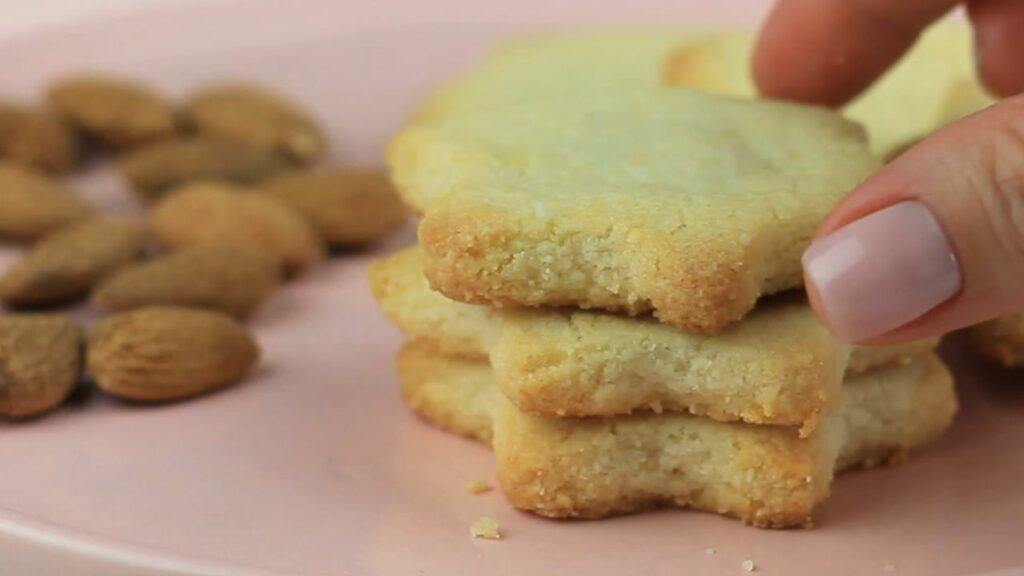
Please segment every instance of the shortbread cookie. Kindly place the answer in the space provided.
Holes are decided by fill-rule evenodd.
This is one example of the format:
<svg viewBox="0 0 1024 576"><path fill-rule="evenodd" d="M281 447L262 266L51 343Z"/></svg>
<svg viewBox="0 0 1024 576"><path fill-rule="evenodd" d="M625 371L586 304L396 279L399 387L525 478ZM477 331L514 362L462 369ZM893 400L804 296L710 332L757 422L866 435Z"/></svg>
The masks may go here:
<svg viewBox="0 0 1024 576"><path fill-rule="evenodd" d="M748 313L760 295L801 285L800 257L818 225L837 201L877 166L858 127L827 110L787 104L734 100L678 88L656 87L534 97L495 109L462 110L411 126L392 142L389 156L398 190L425 215L419 234L426 258L424 271L433 286L457 301L508 307L569 305L632 313L651 311L664 323L689 331L716 332Z"/></svg>
<svg viewBox="0 0 1024 576"><path fill-rule="evenodd" d="M800 426L804 433L813 430L822 417L836 407L842 374L855 375L876 367L898 365L926 354L935 347L936 340L881 348L857 348L851 371L847 362L849 348L829 335L804 301L800 300L766 303L748 317L723 333L711 337L682 333L654 322L593 313L509 313L503 316L500 335L488 355L503 391L520 409L541 414L581 416L627 414L637 410L688 412L723 421L741 420L750 423Z"/></svg>
<svg viewBox="0 0 1024 576"><path fill-rule="evenodd" d="M640 29L611 29L549 32L533 34L504 41L476 67L446 84L427 99L414 113L413 118L419 122L435 119L450 112L478 108L492 109L512 104L524 98L547 94L592 93L614 88L653 87L662 83L664 61L682 46L711 34L692 31ZM406 190L407 196L416 191Z"/></svg>
<svg viewBox="0 0 1024 576"><path fill-rule="evenodd" d="M872 467L904 460L909 453L934 441L949 427L958 409L954 378L939 356L933 353L917 359L908 364L872 371L850 379L843 384L843 399L839 414L845 425L846 435L836 468L842 470L855 466Z"/></svg>
<svg viewBox="0 0 1024 576"><path fill-rule="evenodd" d="M843 407L812 436L802 439L795 428L720 422L683 414L649 414L603 418L554 418L525 414L494 392L497 386L485 363L442 357L419 345L407 345L398 356L404 395L413 410L444 429L488 442L487 422L493 422L493 441L501 485L514 506L550 517L598 517L661 505L683 506L730 515L762 527L809 526L816 506L827 496L833 470L882 463L928 444L947 428L957 408L950 374L933 354L912 364L876 371L852 379L843 386Z"/></svg>
<svg viewBox="0 0 1024 576"><path fill-rule="evenodd" d="M420 343L406 343L398 353L397 362L404 402L415 412L446 431L490 444L493 436L493 413L500 396L491 368L486 361L477 361L449 358Z"/></svg>
<svg viewBox="0 0 1024 576"><path fill-rule="evenodd" d="M579 311L502 311L454 302L430 290L422 274L418 248L410 248L372 266L372 288L385 313L411 338L427 344L444 354L492 361L502 389L521 410L552 415L615 415L642 409L688 411L717 419L805 426L808 431L838 400L841 373L857 373L925 354L935 347L936 340L877 348L856 348L847 366L846 347L829 335L800 298L768 303L722 333L711 336L685 333L650 320Z"/></svg>
<svg viewBox="0 0 1024 576"><path fill-rule="evenodd" d="M466 304L454 301L431 289L423 274L423 257L419 246L413 246L393 254L386 258L372 263L369 270L371 289L380 307L391 321L410 338L428 344L443 355L485 360L499 329L498 310L486 306Z"/></svg>
<svg viewBox="0 0 1024 576"><path fill-rule="evenodd" d="M936 350L940 344L941 336L926 339L880 346L853 346L845 372L846 376L853 376L880 368L909 364Z"/></svg>
<svg viewBox="0 0 1024 576"><path fill-rule="evenodd" d="M964 25L940 25L924 33L919 41L904 58L867 91L844 109L846 116L866 126L873 150L880 156L885 156L943 125L993 102L976 80L971 31ZM750 73L750 62L755 40L754 32L732 32L682 44L666 62L664 76L670 84L693 87L719 94L752 97L758 94Z"/></svg>
<svg viewBox="0 0 1024 576"><path fill-rule="evenodd" d="M982 353L1007 367L1024 366L1024 312L1020 312L983 323L968 329L969 338L975 347Z"/></svg>

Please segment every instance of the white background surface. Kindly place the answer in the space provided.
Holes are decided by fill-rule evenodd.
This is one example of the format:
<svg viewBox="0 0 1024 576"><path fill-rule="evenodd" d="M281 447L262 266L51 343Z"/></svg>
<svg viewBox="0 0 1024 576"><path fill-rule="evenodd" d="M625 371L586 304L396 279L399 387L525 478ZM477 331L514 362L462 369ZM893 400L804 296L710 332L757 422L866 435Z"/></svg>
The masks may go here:
<svg viewBox="0 0 1024 576"><path fill-rule="evenodd" d="M59 24L101 17L110 13L143 10L156 6L211 3L217 0L0 0L0 36L14 35L21 31L51 24Z"/></svg>

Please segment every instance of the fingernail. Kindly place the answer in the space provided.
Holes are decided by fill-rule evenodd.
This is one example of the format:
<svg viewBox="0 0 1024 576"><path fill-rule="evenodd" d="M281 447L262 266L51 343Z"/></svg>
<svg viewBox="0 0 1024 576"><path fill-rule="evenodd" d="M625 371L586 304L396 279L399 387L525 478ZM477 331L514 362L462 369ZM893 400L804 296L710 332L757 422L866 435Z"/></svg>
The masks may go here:
<svg viewBox="0 0 1024 576"><path fill-rule="evenodd" d="M833 333L844 341L857 342L887 333L916 319L955 295L961 287L961 275L952 246L938 222L924 204L916 201L905 201L880 210L853 222L814 242L804 255L802 260L810 291L814 290Z"/></svg>

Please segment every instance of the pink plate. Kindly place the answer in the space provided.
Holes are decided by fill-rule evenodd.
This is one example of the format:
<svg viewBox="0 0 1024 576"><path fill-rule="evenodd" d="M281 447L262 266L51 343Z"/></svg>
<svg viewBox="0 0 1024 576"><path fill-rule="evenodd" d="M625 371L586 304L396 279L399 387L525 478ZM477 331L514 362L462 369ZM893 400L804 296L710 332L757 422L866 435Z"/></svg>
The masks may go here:
<svg viewBox="0 0 1024 576"><path fill-rule="evenodd" d="M266 354L265 366L251 382L198 401L152 408L124 406L94 393L30 424L0 423L0 460L7 463L0 478L0 573L7 575L349 575L739 574L741 562L751 558L761 574L1007 575L1024 573L1024 392L1020 373L997 372L964 352L948 351L959 375L964 407L953 431L934 449L898 468L854 473L839 478L818 530L765 532L707 514L668 511L597 522L551 522L514 512L496 492L475 496L465 493L466 481L493 476L490 453L479 445L443 434L411 416L401 405L391 359L401 338L376 309L366 287L367 256L339 258L283 290L254 322ZM380 162L383 143L429 86L478 56L495 38L515 31L583 23L678 22L680 27L757 19L767 2L682 0L472 2L468 0L348 2L277 0L160 9L61 29L37 30L0 42L0 59L7 64L1 89L15 96L37 97L48 80L58 73L92 67L132 73L177 94L209 79L254 78L285 87L315 108L330 124L342 161ZM119 212L138 211L115 174L99 168L81 177L81 186L98 204ZM498 519L507 537L499 542L471 540L467 527L482 514ZM15 254L0 251L0 267ZM411 230L390 247L411 241Z"/></svg>

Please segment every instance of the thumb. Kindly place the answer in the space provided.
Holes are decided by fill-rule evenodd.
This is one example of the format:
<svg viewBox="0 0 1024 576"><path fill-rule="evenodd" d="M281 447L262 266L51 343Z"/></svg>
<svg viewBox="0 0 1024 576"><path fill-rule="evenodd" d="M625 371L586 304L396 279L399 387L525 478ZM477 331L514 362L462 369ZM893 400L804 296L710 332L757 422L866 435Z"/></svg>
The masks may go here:
<svg viewBox="0 0 1024 576"><path fill-rule="evenodd" d="M878 344L937 335L1019 309L1024 308L1024 95L1003 101L940 130L906 151L855 189L832 213L803 257L806 286L816 312L835 334L846 341Z"/></svg>

